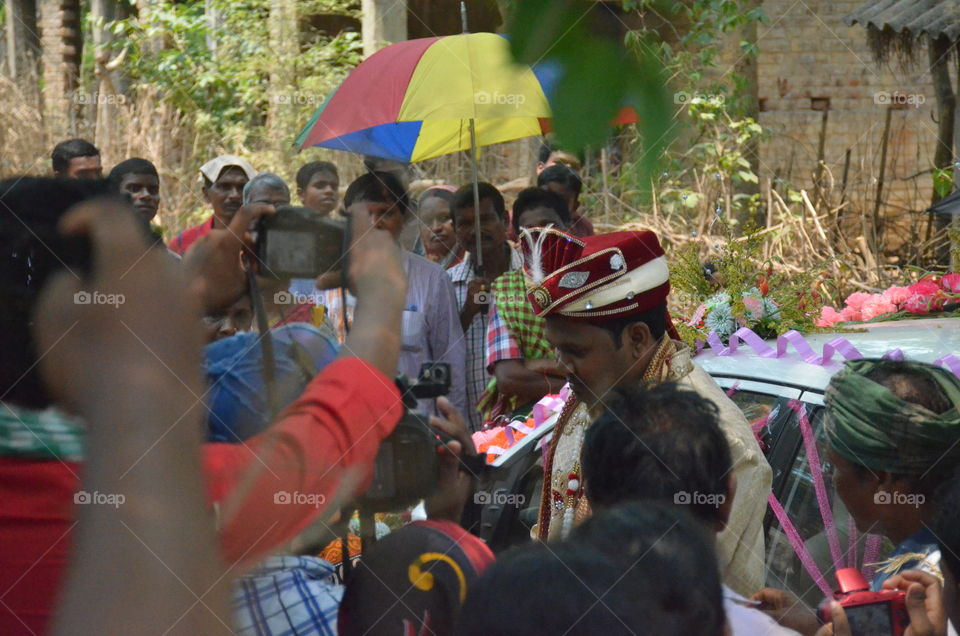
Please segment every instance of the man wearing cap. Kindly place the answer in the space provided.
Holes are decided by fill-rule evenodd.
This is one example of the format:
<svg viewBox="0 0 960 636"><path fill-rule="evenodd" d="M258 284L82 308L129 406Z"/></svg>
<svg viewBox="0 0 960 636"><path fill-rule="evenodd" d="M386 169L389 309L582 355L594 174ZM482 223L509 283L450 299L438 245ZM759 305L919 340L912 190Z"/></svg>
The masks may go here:
<svg viewBox="0 0 960 636"><path fill-rule="evenodd" d="M178 254L184 254L193 243L213 229L225 229L243 202L243 189L247 182L256 175L256 171L251 164L241 157L230 155L221 155L200 167L204 198L213 207L213 214L210 219L179 234L168 246L170 250Z"/></svg>
<svg viewBox="0 0 960 636"><path fill-rule="evenodd" d="M585 495L579 457L584 435L596 415L603 411L603 398L616 386L672 381L713 401L720 411L721 426L731 448L736 494L728 526L718 537L718 554L725 584L742 594L751 595L764 585L764 549L762 522L772 479L770 469L743 414L706 372L693 362L690 350L670 336L675 335L668 313L669 273L664 253L654 232L622 232L579 238L551 228L534 231L527 246L528 298L537 314L546 318L546 338L556 351L572 391L558 421L544 459L544 480L536 536L543 540L565 538L574 524L591 514Z"/></svg>

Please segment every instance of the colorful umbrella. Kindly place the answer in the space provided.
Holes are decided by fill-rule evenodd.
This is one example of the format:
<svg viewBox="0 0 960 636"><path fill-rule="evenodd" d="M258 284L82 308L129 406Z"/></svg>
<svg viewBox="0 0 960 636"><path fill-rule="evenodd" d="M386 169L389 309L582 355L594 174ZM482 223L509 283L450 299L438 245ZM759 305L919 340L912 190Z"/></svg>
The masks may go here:
<svg viewBox="0 0 960 636"><path fill-rule="evenodd" d="M394 44L375 53L357 67L317 111L294 142L301 148L316 146L366 154L402 162L416 162L448 154L550 132L548 99L557 80L557 68L549 63L532 67L513 64L505 37L491 33L474 33L412 40ZM637 122L633 109L624 108L614 124ZM475 120L476 144L470 144L469 121Z"/></svg>

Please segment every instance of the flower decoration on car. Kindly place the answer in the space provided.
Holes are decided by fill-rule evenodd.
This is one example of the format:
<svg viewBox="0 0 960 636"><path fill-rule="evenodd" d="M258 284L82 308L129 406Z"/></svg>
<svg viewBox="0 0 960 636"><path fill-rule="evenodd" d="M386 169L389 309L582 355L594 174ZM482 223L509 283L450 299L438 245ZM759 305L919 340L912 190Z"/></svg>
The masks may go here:
<svg viewBox="0 0 960 636"><path fill-rule="evenodd" d="M949 273L940 277L933 275L926 276L910 286L893 286L880 293L855 292L847 297L842 308L838 310L831 306L824 306L816 323L818 327L831 327L843 323L903 319L943 312L955 312L960 306L960 273Z"/></svg>

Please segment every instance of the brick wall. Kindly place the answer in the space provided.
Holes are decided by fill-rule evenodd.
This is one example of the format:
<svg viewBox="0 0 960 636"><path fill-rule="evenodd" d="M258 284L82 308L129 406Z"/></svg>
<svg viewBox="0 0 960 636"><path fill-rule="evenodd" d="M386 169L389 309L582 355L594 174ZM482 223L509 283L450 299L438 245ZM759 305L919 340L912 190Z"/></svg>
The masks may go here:
<svg viewBox="0 0 960 636"><path fill-rule="evenodd" d="M822 113L812 109L813 98L829 98L829 114L824 159L839 185L847 149L852 150L848 191L853 214L872 210L880 168L881 142L887 106L877 102L877 93L901 93L926 102L894 111L892 116L881 214L892 220L909 216L906 210L916 210L929 204L933 186L929 172L914 178L914 174L930 169L936 141L935 100L924 47L912 68L902 69L896 62L882 69L875 63L866 43L866 29L860 26L846 27L841 18L855 9L863 0L767 0L762 5L770 21L758 27L759 64L758 79L762 126L772 131L772 137L761 147L762 177L781 176L801 187L811 187L816 163Z"/></svg>

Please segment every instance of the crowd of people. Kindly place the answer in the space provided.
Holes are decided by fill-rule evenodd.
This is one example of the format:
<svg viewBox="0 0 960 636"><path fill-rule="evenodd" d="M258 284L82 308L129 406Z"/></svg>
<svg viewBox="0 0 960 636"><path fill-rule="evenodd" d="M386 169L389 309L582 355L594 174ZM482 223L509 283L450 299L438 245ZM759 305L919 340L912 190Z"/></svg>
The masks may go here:
<svg viewBox="0 0 960 636"><path fill-rule="evenodd" d="M20 177L0 182L0 352L0 634L566 634L850 635L849 617L835 600L824 607L828 621L788 590L767 588L763 523L774 475L744 414L679 341L668 308L670 273L661 241L650 231L598 233L579 203L583 188L575 156L543 146L536 180L509 205L493 184L432 185L412 197L405 173L370 159L367 172L342 188L336 165L316 160L299 168L294 187L236 155L218 155L199 168L198 189L212 214L200 224L167 238L153 222L162 204L160 175L149 159L128 158L104 173L97 147L77 138L57 145L52 154L53 177ZM833 376L825 397L826 433L836 492L861 532L879 533L893 546L870 588L903 591L912 636L948 635L959 618L960 534L960 379L941 367L906 361L858 359ZM543 487L530 542L495 555L465 522L481 467L472 435L526 416L544 396L560 394L565 401L543 455ZM254 230L295 200L303 209L346 228L349 243L336 268L308 277L275 277L256 256ZM414 379L425 362L448 364L446 395L420 396L415 409L431 428L436 461L412 465L391 436L412 406L395 381L398 373ZM386 475L383 447L391 464L426 473L430 491L390 510L372 510L362 497L372 483L400 490ZM900 504L883 495L910 492L923 497Z"/></svg>

